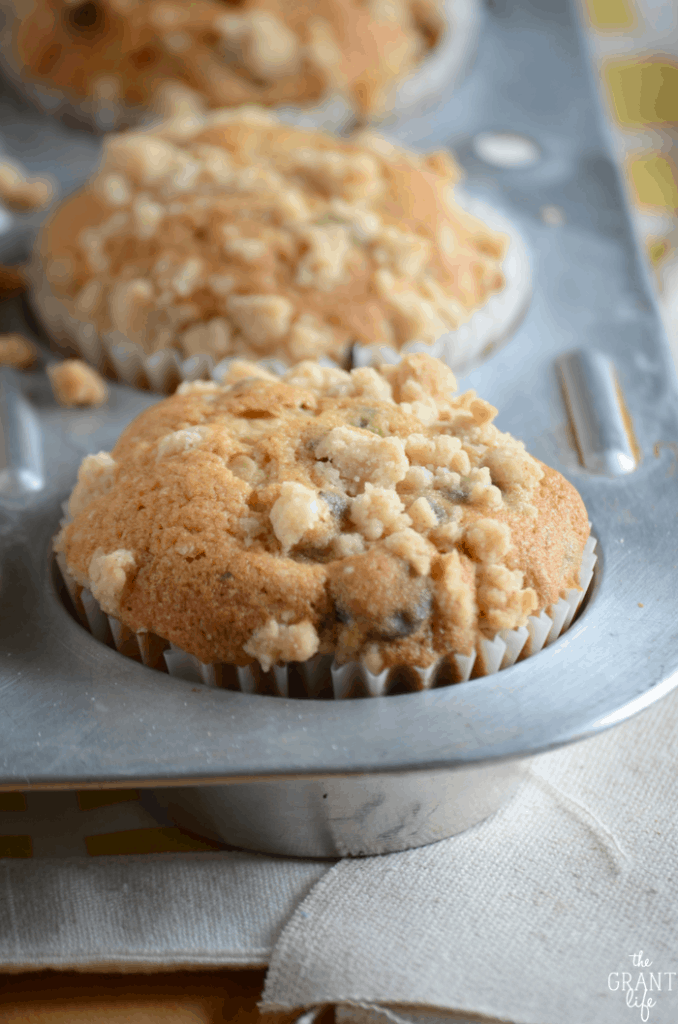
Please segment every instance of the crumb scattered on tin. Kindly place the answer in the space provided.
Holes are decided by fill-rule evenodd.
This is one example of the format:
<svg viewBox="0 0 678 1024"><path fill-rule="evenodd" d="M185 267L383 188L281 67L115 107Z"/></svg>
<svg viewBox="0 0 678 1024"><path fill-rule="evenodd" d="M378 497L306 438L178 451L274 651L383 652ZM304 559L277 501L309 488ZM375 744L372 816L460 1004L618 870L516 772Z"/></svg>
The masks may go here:
<svg viewBox="0 0 678 1024"><path fill-rule="evenodd" d="M22 211L30 211L47 207L54 195L54 185L49 179L41 177L30 177L24 168L18 163L14 161L2 160L0 164L0 198L10 209Z"/></svg>
<svg viewBox="0 0 678 1024"><path fill-rule="evenodd" d="M55 365L48 367L48 373L54 396L59 404L67 407L80 406L98 406L104 404L108 397L108 386L98 372L80 360L76 359L68 359Z"/></svg>
<svg viewBox="0 0 678 1024"><path fill-rule="evenodd" d="M20 369L27 369L35 363L37 358L37 350L34 344L22 335L17 333L0 334L0 365L9 366Z"/></svg>

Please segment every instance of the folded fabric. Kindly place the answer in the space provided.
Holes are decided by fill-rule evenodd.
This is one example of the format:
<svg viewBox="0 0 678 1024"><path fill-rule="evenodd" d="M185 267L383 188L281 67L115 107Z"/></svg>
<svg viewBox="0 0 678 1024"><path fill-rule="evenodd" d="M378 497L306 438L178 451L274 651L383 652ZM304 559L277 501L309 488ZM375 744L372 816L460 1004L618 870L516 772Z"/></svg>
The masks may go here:
<svg viewBox="0 0 678 1024"><path fill-rule="evenodd" d="M306 861L296 862L244 853L216 853L119 857L18 860L0 860L0 971L21 971L45 969L157 971L190 967L254 966L267 964L281 927L326 869L326 863Z"/></svg>
<svg viewBox="0 0 678 1024"><path fill-rule="evenodd" d="M95 791L0 793L0 971L39 970L44 968L139 971L191 967L266 965L279 932L311 887L333 863L295 860L220 849L218 844L186 833L154 817L143 804L137 790Z"/></svg>
<svg viewBox="0 0 678 1024"><path fill-rule="evenodd" d="M304 861L231 851L118 856L98 855L145 849L210 849L200 841L187 848L177 830L161 826L129 795L115 806L88 808L85 794L5 794L0 819L0 842L26 859L0 859L0 968L9 971L46 968L154 970L174 967L270 964L263 1006L267 1009L341 1003L340 1024L434 1024L442 1018L459 1022L470 1015L524 1024L612 1024L678 1020L678 840L672 786L678 766L678 692L631 721L596 738L538 757L516 798L492 818L465 833L429 847L388 856L338 862Z"/></svg>
<svg viewBox="0 0 678 1024"><path fill-rule="evenodd" d="M673 792L678 763L678 696L676 692L629 722L594 738L534 759L531 771L515 799L490 819L463 834L428 847L389 856L341 861L321 878L284 928L271 959L262 1006L268 1010L335 1002L366 1009L380 1003L394 1007L388 1014L404 1019L394 1004L444 1009L525 1024L613 1024L678 1020L678 806Z"/></svg>

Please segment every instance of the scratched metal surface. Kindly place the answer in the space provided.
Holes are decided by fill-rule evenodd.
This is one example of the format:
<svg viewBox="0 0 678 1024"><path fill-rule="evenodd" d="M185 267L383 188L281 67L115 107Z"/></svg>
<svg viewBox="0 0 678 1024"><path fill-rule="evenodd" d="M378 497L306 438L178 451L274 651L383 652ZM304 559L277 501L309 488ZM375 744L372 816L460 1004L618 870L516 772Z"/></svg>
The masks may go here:
<svg viewBox="0 0 678 1024"><path fill-rule="evenodd" d="M524 439L530 451L568 475L584 496L601 550L595 589L583 615L563 637L539 655L489 678L425 693L362 701L318 702L266 698L204 688L156 674L95 643L65 612L51 584L48 552L61 501L70 488L83 453L110 447L124 422L154 398L118 386L104 411L65 412L54 407L43 374L5 375L4 428L11 463L0 477L0 785L13 787L196 781L438 768L525 754L591 735L645 707L671 689L678 679L677 509L678 393L673 366L634 238L572 9L558 0L499 0L489 9L475 67L459 92L442 99L437 114L400 132L408 143L452 145L468 173L467 188L512 216L531 248L535 288L531 309L513 340L464 381L500 408L499 426ZM609 477L583 468L573 444L555 360L578 347L612 362L630 414L641 459L634 472ZM501 170L479 159L472 140L481 131L510 131L530 136L541 155L531 166ZM5 147L37 170L41 159L30 160L18 105L1 107ZM0 310L0 328L9 329L23 322L20 305L8 304ZM80 154L79 174L94 154L79 135ZM600 437L614 435L614 424L598 423Z"/></svg>

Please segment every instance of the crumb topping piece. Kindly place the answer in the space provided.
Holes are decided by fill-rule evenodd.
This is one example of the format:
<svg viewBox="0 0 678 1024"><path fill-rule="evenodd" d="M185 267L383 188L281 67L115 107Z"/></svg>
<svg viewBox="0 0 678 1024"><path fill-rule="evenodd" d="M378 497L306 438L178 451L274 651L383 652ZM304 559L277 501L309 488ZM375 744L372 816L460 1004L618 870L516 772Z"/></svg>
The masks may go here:
<svg viewBox="0 0 678 1024"><path fill-rule="evenodd" d="M320 643L318 635L312 623L307 620L291 625L280 623L270 618L265 625L254 630L250 639L243 647L244 651L258 661L265 672L269 671L272 665L280 663L303 662L317 654Z"/></svg>
<svg viewBox="0 0 678 1024"><path fill-rule="evenodd" d="M101 169L81 193L64 201L45 227L38 250L50 290L79 322L94 324L100 333L119 332L149 354L174 347L185 357L207 352L216 362L229 355L251 358L274 355L288 363L325 356L347 365L352 344L402 346L417 342L428 344L464 323L506 284L501 268L508 240L459 208L452 194L458 171L451 160L416 155L364 134L350 141L319 132L286 126L264 111L245 110L215 114L179 137L166 128L107 137ZM434 405L413 386L406 400L424 425L436 418ZM375 387L375 378L365 378L365 388ZM482 402L474 415L484 416Z"/></svg>
<svg viewBox="0 0 678 1024"><path fill-rule="evenodd" d="M93 555L89 565L88 574L92 594L105 613L115 616L120 614L120 600L129 576L135 568L135 559L133 553L124 549L119 549L109 554L106 554L99 548Z"/></svg>
<svg viewBox="0 0 678 1024"><path fill-rule="evenodd" d="M74 576L131 629L151 629L204 661L243 665L256 658L265 670L278 663L332 652L340 662L360 660L374 673L401 663L425 667L447 653L470 654L481 638L524 625L529 615L549 608L577 584L582 551L589 532L586 511L575 489L557 473L531 457L520 442L493 426L494 409L471 392L457 394L453 374L439 361L420 353L376 370L347 372L302 362L280 378L251 363L234 361L224 383L184 383L175 395L149 408L126 429L112 452L85 457L69 503L70 521L55 542ZM426 427L413 409L415 402L431 403L437 416Z"/></svg>
<svg viewBox="0 0 678 1024"><path fill-rule="evenodd" d="M66 407L81 406L98 406L104 404L108 398L108 388L102 377L92 368L82 361L77 359L67 359L59 363L48 367L47 371L54 395L59 404Z"/></svg>
<svg viewBox="0 0 678 1024"><path fill-rule="evenodd" d="M97 454L85 456L79 468L77 483L70 497L68 505L68 514L72 519L76 516L95 498L102 496L108 492L114 484L117 465L108 452L102 451Z"/></svg>
<svg viewBox="0 0 678 1024"><path fill-rule="evenodd" d="M37 350L35 345L21 334L16 333L0 334L0 365L10 366L19 369L27 369L34 365L37 359Z"/></svg>
<svg viewBox="0 0 678 1024"><path fill-rule="evenodd" d="M0 160L0 199L9 209L24 212L29 212L46 207L51 201L54 195L54 186L51 180L41 177L31 177L25 169L17 161Z"/></svg>
<svg viewBox="0 0 678 1024"><path fill-rule="evenodd" d="M285 554L305 537L309 536L321 517L321 501L316 491L302 484L287 481L281 484L279 496L270 510L270 520L276 537L279 541Z"/></svg>

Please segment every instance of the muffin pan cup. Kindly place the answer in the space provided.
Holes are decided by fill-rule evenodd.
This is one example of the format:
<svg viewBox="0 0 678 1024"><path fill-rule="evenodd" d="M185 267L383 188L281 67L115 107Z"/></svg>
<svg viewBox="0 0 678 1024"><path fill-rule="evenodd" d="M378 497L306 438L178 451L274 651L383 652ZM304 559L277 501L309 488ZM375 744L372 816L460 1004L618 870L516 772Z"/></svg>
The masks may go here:
<svg viewBox="0 0 678 1024"><path fill-rule="evenodd" d="M102 643L111 624L90 602L87 633L67 610L60 576L51 555L51 540L83 452L82 448L110 447L122 425L154 399L151 395L114 385L109 407L67 412L51 407L43 373L21 375L4 370L1 407L10 463L0 476L1 515L0 546L0 698L2 741L0 787L33 788L133 785L158 788L149 806L161 807L183 826L238 846L298 856L340 856L390 852L435 841L480 821L513 792L528 768L530 753L592 734L652 702L675 684L678 654L669 623L677 612L672 558L678 562L678 539L667 541L661 527L678 502L678 481L666 476L674 457L664 452L644 469L615 478L571 472L586 501L602 551L585 608L569 629L539 653L497 673L463 683L373 699L305 700L209 687L201 671L192 681L155 671ZM142 658L158 666L163 653L147 635ZM137 640L112 623L120 649ZM585 360L570 357L569 371L585 368ZM636 473L645 475L644 488L634 487ZM638 604L656 605L646 617Z"/></svg>
<svg viewBox="0 0 678 1024"><path fill-rule="evenodd" d="M397 127L407 125L410 120L421 118L435 103L441 92L449 93L459 86L472 65L483 24L482 0L444 0L445 28L436 46L409 75L393 81L385 112L366 121ZM62 120L70 126L99 133L136 127L158 117L160 108L135 106L119 102L97 102L88 97L79 101L47 83L22 75L14 52L11 27L17 6L15 0L0 0L0 72L13 89L40 111ZM343 133L351 130L358 123L366 123L355 110L347 97L338 92L329 92L321 102L308 106L281 106L273 109L284 119L291 123Z"/></svg>
<svg viewBox="0 0 678 1024"><path fill-rule="evenodd" d="M111 448L123 426L156 397L113 384L110 403L99 410L66 411L54 408L44 374L3 372L2 414L8 466L0 473L0 787L10 788L156 787L156 797L178 821L238 846L304 856L337 856L405 849L443 838L482 820L513 793L534 754L598 734L648 707L678 684L678 531L674 528L678 496L678 387L668 345L653 303L650 279L635 244L617 171L608 150L572 11L555 0L499 1L487 15L487 30L454 121L432 122L426 146L451 142L468 172L467 191L484 198L501 196L533 255L534 293L529 312L511 344L498 351L463 381L499 408L498 426L523 439L529 451L568 476L583 496L597 541L598 562L586 604L569 630L539 653L493 675L450 686L363 700L302 700L217 689L160 674L98 642L65 609L51 555L51 541L84 453ZM501 130L529 136L541 157L521 170L490 167L475 154L473 135ZM20 309L7 304L6 329L20 328Z"/></svg>

